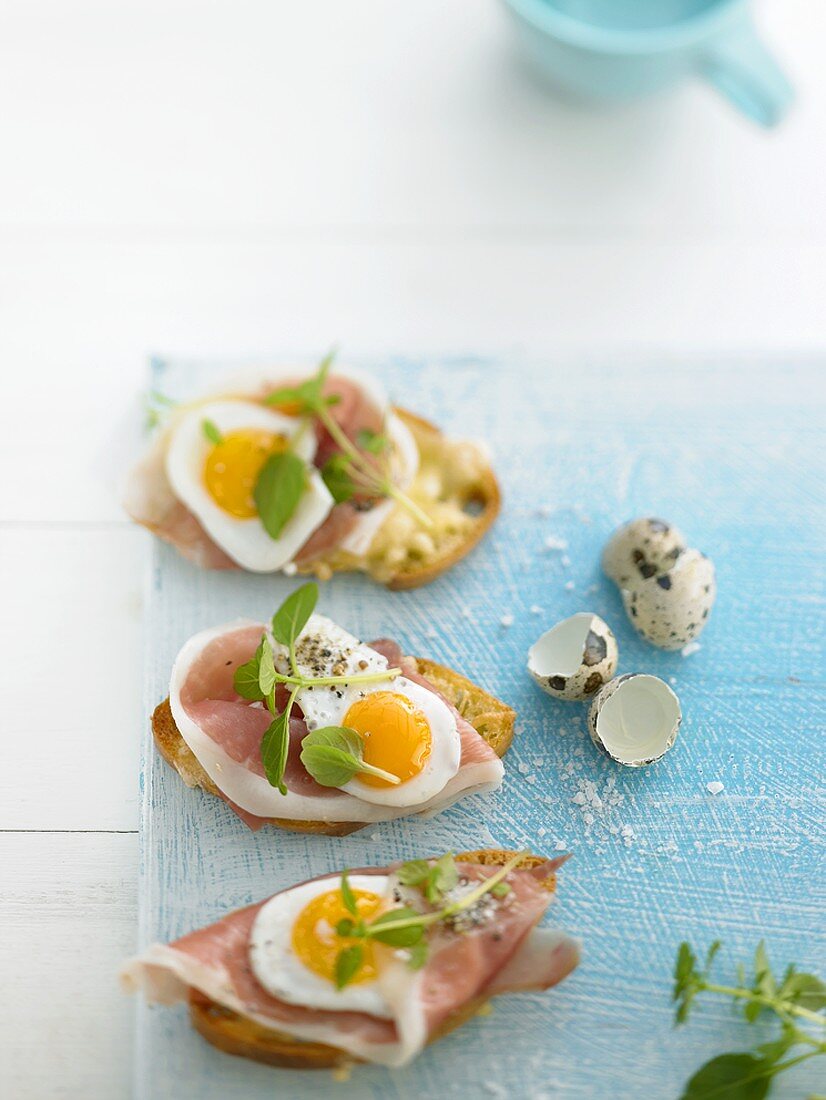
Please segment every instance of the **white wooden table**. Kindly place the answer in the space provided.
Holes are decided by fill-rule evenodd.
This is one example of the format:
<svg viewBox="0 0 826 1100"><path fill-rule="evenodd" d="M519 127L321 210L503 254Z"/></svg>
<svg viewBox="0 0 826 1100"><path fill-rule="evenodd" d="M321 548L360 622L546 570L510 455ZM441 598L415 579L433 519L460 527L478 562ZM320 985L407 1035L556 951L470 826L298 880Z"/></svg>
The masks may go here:
<svg viewBox="0 0 826 1100"><path fill-rule="evenodd" d="M121 515L112 484L131 439L127 429L149 352L270 356L292 348L499 350L545 347L822 350L824 343L826 84L821 58L826 12L809 0L778 0L762 7L763 25L800 86L800 103L781 130L768 134L752 129L700 85L651 103L595 115L550 99L516 64L506 24L492 3L305 0L302 4L222 0L208 6L177 0L0 0L0 369L4 413L0 435L0 539L3 762L0 772L0 1096L126 1098L129 1089L132 1005L116 990L113 971L134 944L138 747L141 706L141 597L146 541Z"/></svg>

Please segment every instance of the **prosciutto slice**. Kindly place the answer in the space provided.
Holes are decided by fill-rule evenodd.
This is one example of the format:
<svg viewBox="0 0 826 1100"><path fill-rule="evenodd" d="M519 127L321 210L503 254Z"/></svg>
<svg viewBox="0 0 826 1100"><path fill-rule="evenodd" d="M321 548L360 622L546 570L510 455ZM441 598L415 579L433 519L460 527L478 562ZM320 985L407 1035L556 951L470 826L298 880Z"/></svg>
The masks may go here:
<svg viewBox="0 0 826 1100"><path fill-rule="evenodd" d="M579 945L561 932L536 928L552 897L540 883L561 861L554 861L530 870L512 870L505 880L511 889L504 899L489 898L484 920L475 919L468 928L437 926L439 930L431 934L428 960L422 971L412 971L393 949L383 949L379 959L379 986L393 1017L379 1018L363 1012L322 1010L279 1001L257 982L249 962L250 933L257 914L265 902L236 911L216 923L192 933L168 945L155 944L123 968L122 981L129 990L142 989L150 1002L169 1004L186 999L194 991L247 1018L302 1040L326 1043L362 1059L393 1066L402 1065L414 1058L429 1040L447 1027L464 1007L496 995L551 988L569 974L579 962ZM496 868L460 862L460 882L473 883L494 873ZM386 874L394 868L366 868L351 872L358 875ZM337 883L338 874L320 877Z"/></svg>
<svg viewBox="0 0 826 1100"><path fill-rule="evenodd" d="M212 540L194 514L176 497L165 471L166 451L172 428L160 434L146 455L132 470L125 489L124 504L132 518L150 528L156 535L175 546L182 555L205 569L234 570L242 568ZM354 442L361 430L381 431L384 412L359 383L345 376L331 375L322 392L339 400L330 409L331 414L347 436ZM322 524L312 534L296 556L296 563L304 564L342 544L357 526L360 513L371 502L362 500L335 505ZM325 428L317 425L317 449L314 462L319 469L338 448ZM296 379L281 379L271 384L262 384L250 396L251 401L263 398L277 386L295 385Z"/></svg>
<svg viewBox="0 0 826 1100"><path fill-rule="evenodd" d="M185 664L177 683L175 673L169 695L179 729L235 813L253 830L260 829L269 819L253 811L259 807L240 805L236 786L248 786L247 776L266 777L259 749L262 738L273 718L262 703L251 703L234 692L234 671L253 656L265 625L248 623L219 631L199 646L197 637L187 644L194 646L195 656ZM461 749L459 772L450 779L436 803L410 809L363 803L335 788L321 786L308 774L300 759L300 743L308 732L299 705L294 705L290 720L290 747L284 781L293 802L285 801L283 812L277 809L282 796L273 797L273 816L292 818L303 812L303 820L337 821L344 810L349 815L343 819L363 824L412 812L435 812L470 790L491 788L501 782L502 762L473 726L418 672L414 658L405 657L396 642L382 638L370 646L391 665L402 667L405 676L440 697L455 718ZM276 703L283 708L287 702L286 691L280 688ZM213 748L220 753L220 760L210 762ZM235 787L229 780L235 775Z"/></svg>

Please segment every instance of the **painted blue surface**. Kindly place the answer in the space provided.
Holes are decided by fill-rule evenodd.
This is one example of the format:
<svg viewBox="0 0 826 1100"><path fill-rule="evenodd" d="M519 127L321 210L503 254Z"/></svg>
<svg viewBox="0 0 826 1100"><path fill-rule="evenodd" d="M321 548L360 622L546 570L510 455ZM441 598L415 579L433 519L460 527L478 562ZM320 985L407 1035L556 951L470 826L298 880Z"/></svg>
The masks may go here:
<svg viewBox="0 0 826 1100"><path fill-rule="evenodd" d="M513 17L524 47L537 68L564 89L587 98L620 99L656 91L691 73L704 76L744 114L766 127L778 123L789 107L795 94L787 78L755 33L750 16L751 0L503 0Z"/></svg>
<svg viewBox="0 0 826 1100"><path fill-rule="evenodd" d="M333 1082L328 1074L272 1070L218 1053L190 1030L184 1009L139 1008L136 1092L142 1100L335 1096L397 1100L430 1096L675 1098L690 1073L715 1052L743 1048L766 1028L750 1029L723 1003L708 1000L685 1030L671 1028L670 975L677 943L685 937L702 949L716 936L726 941L718 965L727 977L764 936L773 961L823 969L826 959L824 830L824 647L822 362L548 357L543 360L373 358L356 361L381 375L395 398L453 432L488 439L506 501L498 524L475 554L431 586L411 593L388 593L360 577L341 577L322 589L321 609L364 637L393 633L408 650L451 664L494 691L520 713L502 791L472 798L430 822L408 820L379 825L344 839L305 837L267 830L253 836L218 800L187 789L155 754L147 734L141 884L141 941L168 940L292 883L333 868L489 844L573 852L549 918L584 940L583 966L553 993L500 999L493 1011L437 1044L404 1072L359 1066L348 1083ZM577 610L594 610L610 623L620 644L620 672L649 671L667 679L681 699L685 721L674 751L648 770L621 770L599 755L584 730L584 708L544 697L524 672L525 651L543 629ZM716 562L720 595L698 652L687 658L654 650L634 634L612 584L598 573L600 548L617 523L647 512L675 521ZM147 616L147 709L165 695L172 659L194 630L242 615L267 616L292 587L288 579L198 572L164 547L153 547ZM154 384L173 397L187 397L226 372L226 364L156 364ZM817 1068L801 1067L773 1095L801 1097L818 1086ZM592 781L607 804L594 812L573 800ZM569 564L543 544L550 535L567 540ZM705 789L712 779L726 784L716 798Z"/></svg>

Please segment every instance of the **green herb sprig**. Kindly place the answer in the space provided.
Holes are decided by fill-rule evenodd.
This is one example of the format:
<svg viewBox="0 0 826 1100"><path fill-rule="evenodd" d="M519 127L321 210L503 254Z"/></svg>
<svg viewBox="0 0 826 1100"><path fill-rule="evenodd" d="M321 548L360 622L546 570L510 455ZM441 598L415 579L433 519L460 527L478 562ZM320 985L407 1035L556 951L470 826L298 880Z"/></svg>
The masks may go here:
<svg viewBox="0 0 826 1100"><path fill-rule="evenodd" d="M177 402L156 389L151 389L145 397L145 427L147 431L151 431L162 424L171 411L176 407Z"/></svg>
<svg viewBox="0 0 826 1100"><path fill-rule="evenodd" d="M284 776L289 752L290 736L289 719L297 696L302 688L340 684L373 683L395 679L403 671L399 668L387 668L378 672L316 677L303 675L297 666L296 643L315 608L318 596L318 585L310 581L293 591L274 614L272 620L272 635L276 642L287 649L290 673L282 673L276 668L274 654L268 637L265 633L252 658L237 668L234 675L234 690L248 701L264 701L273 719L262 738L261 757L267 779L283 795L287 794ZM356 732L343 727L326 727L306 736L302 742L302 760L310 773L322 785L338 787L360 771L374 774L390 782L400 782L397 777L363 761L363 741ZM279 712L275 702L278 684L288 685L290 691L287 705ZM309 761L305 759L305 745Z"/></svg>
<svg viewBox="0 0 826 1100"><path fill-rule="evenodd" d="M754 1051L723 1054L704 1064L688 1081L680 1100L764 1100L775 1077L794 1066L826 1052L826 985L814 975L797 971L792 964L779 980L772 971L763 940L756 948L753 965L753 976L748 984L744 966L738 966L738 986L720 985L709 980L711 968L721 944L716 940L709 948L702 968L688 942L680 943L675 966L673 1000L676 1004L676 1025L686 1023L696 997L705 992L726 996L741 1005L745 1019L751 1024L763 1013L773 1013L782 1027L776 1040L758 1045ZM811 1025L816 1029L814 1035L800 1024ZM808 1048L801 1053L789 1054L798 1047Z"/></svg>
<svg viewBox="0 0 826 1100"><path fill-rule="evenodd" d="M270 405L297 405L300 414L308 420L316 419L323 425L340 450L330 458L321 470L322 477L335 501L342 502L349 500L360 492L390 498L406 509L424 528L432 528L433 520L393 482L387 462L381 460L389 448L389 440L385 434L364 430L358 432L355 444L346 434L330 412L330 407L339 401L334 395L325 397L321 392L335 357L335 351L331 351L323 360L316 374L310 379L295 387L283 387L269 394L265 400Z"/></svg>
<svg viewBox="0 0 826 1100"><path fill-rule="evenodd" d="M446 895L458 884L459 876L452 852L435 861L417 860L401 864L396 873L399 883L406 886L417 886L431 905L441 905L438 909L422 913L410 906L404 905L386 911L370 922L360 919L356 902L350 886L347 872L342 873L341 888L343 902L352 919L346 918L338 923L336 931L339 936L364 941L374 940L380 943L409 950L407 964L412 969L421 969L428 959L427 929L473 906L487 893L500 898L510 891L504 878L530 853L523 851L516 854L492 874L453 902L443 905ZM357 974L363 961L363 947L358 942L342 948L337 958L335 974L337 988L344 988ZM503 886L507 887L504 894L499 890Z"/></svg>

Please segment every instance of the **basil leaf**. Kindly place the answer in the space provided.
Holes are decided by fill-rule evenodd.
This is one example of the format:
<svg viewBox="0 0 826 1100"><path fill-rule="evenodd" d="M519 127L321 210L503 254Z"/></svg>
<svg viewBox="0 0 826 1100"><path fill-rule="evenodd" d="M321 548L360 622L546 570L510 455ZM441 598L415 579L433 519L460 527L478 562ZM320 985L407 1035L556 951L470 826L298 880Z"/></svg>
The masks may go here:
<svg viewBox="0 0 826 1100"><path fill-rule="evenodd" d="M340 887L343 903L347 911L354 917L358 917L358 910L356 900L349 883L348 874L346 871L342 873Z"/></svg>
<svg viewBox="0 0 826 1100"><path fill-rule="evenodd" d="M272 617L272 629L275 640L280 644L288 647L292 645L300 634L313 612L318 598L318 587L314 582L310 582L293 591Z"/></svg>
<svg viewBox="0 0 826 1100"><path fill-rule="evenodd" d="M428 958L429 948L427 941L424 938L411 947L407 964L410 969L417 970L421 969L425 964Z"/></svg>
<svg viewBox="0 0 826 1100"><path fill-rule="evenodd" d="M321 477L328 490L336 503L346 502L354 496L356 491L356 486L349 472L349 461L342 455L333 455L324 465L321 470Z"/></svg>
<svg viewBox="0 0 826 1100"><path fill-rule="evenodd" d="M718 1056L708 1062L697 1071L688 1082L681 1096L681 1100L710 1100L715 1097L721 1100L763 1100L769 1089L773 1072L770 1066L763 1060L747 1053L736 1053Z"/></svg>
<svg viewBox="0 0 826 1100"><path fill-rule="evenodd" d="M222 443L223 437L220 431L213 421L205 418L202 422L202 429L204 434L208 441L217 446Z"/></svg>
<svg viewBox="0 0 826 1100"><path fill-rule="evenodd" d="M321 785L327 787L340 787L347 783L360 769L361 761L348 752L326 745L312 745L305 747L303 743L300 758L307 772Z"/></svg>
<svg viewBox="0 0 826 1100"><path fill-rule="evenodd" d="M335 980L336 988L341 990L351 981L361 967L363 960L363 950L360 945L356 944L343 949L337 956L335 966Z"/></svg>
<svg viewBox="0 0 826 1100"><path fill-rule="evenodd" d="M401 947L410 947L420 942L424 934L424 929L422 923L417 923L398 928L389 928L382 932L382 926L393 922L410 919L421 919L421 914L409 907L400 907L386 912L370 923L368 929L370 937L390 946Z"/></svg>
<svg viewBox="0 0 826 1100"><path fill-rule="evenodd" d="M387 436L373 431L369 429L362 429L357 432L356 439L357 446L361 449L373 454L378 454L385 450L389 444L389 440Z"/></svg>
<svg viewBox="0 0 826 1100"><path fill-rule="evenodd" d="M304 461L291 451L285 451L268 457L261 469L254 487L253 496L262 524L271 538L278 539L284 527L296 511L306 484L306 470Z"/></svg>
<svg viewBox="0 0 826 1100"><path fill-rule="evenodd" d="M415 886L419 885L428 879L430 872L430 866L427 860L414 860L403 863L396 872L396 876L400 884L406 886Z"/></svg>
<svg viewBox="0 0 826 1100"><path fill-rule="evenodd" d="M826 1005L826 985L814 975L806 973L793 973L788 976L779 994L782 999L793 1001L797 1005L812 1011L818 1011Z"/></svg>
<svg viewBox="0 0 826 1100"><path fill-rule="evenodd" d="M289 713L290 709L289 705L283 712L276 717L264 734L261 743L261 757L267 779L273 787L277 787L282 795L287 795L287 790L283 778L287 760L290 740L289 735Z"/></svg>
<svg viewBox="0 0 826 1100"><path fill-rule="evenodd" d="M259 662L258 681L260 690L265 697L270 695L275 687L276 681L273 652L268 638L264 636L260 645L261 653Z"/></svg>
<svg viewBox="0 0 826 1100"><path fill-rule="evenodd" d="M264 697L259 684L259 671L263 648L264 638L257 648L253 657L236 669L234 676L234 688L237 694L250 701L262 701Z"/></svg>

